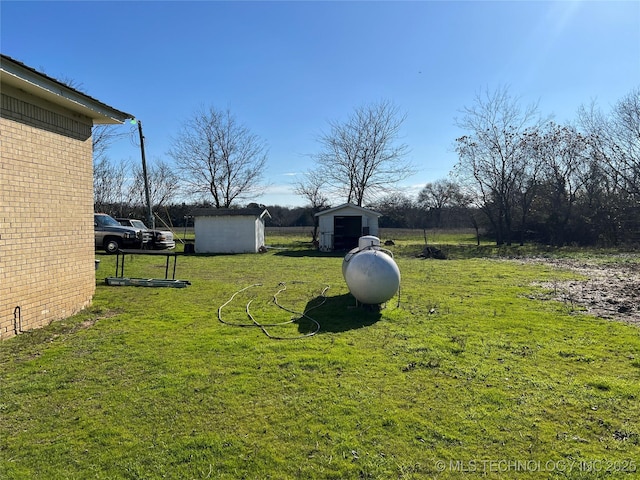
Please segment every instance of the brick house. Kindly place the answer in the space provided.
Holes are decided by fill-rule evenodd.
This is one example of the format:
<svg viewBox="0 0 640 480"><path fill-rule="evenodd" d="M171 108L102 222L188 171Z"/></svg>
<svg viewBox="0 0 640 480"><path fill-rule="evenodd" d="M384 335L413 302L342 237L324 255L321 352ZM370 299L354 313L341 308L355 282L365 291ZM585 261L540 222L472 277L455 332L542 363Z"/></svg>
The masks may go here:
<svg viewBox="0 0 640 480"><path fill-rule="evenodd" d="M0 339L7 339L22 330L34 329L74 314L90 304L95 290L95 259L93 221L93 191L92 126L98 124L119 124L132 117L47 76L5 55L0 54L0 87L1 99L0 122Z"/></svg>

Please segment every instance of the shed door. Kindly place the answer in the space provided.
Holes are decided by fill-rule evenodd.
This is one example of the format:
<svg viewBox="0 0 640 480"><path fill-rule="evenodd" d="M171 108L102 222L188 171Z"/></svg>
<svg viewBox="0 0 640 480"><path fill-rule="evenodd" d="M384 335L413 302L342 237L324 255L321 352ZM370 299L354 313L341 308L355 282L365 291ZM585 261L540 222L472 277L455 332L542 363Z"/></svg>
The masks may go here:
<svg viewBox="0 0 640 480"><path fill-rule="evenodd" d="M358 246L358 240L361 235L362 229L362 216L334 216L334 250L349 250Z"/></svg>

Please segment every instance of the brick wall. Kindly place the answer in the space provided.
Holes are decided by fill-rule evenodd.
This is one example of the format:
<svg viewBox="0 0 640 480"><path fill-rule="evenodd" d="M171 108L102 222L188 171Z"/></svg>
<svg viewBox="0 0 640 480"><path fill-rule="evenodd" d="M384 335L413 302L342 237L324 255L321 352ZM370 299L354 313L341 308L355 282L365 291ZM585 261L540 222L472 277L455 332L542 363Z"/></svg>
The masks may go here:
<svg viewBox="0 0 640 480"><path fill-rule="evenodd" d="M95 288L93 217L93 201L91 119L63 109L37 98L3 86L1 98L0 133L0 340L14 335L14 313L19 306L24 330L34 329L71 315L90 304Z"/></svg>

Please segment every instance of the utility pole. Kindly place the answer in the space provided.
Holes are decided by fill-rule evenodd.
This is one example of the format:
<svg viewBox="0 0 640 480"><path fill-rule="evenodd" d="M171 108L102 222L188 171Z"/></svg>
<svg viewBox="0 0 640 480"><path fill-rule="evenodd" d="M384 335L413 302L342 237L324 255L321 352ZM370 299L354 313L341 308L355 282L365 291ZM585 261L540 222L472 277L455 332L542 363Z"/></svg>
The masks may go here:
<svg viewBox="0 0 640 480"><path fill-rule="evenodd" d="M142 130L142 124L140 120L137 120L138 128L139 132L141 153L143 174L144 179L145 195L147 207L147 220L146 224L152 229L155 229L155 219L152 212L152 207L150 197L149 186L147 172L145 153L144 144L144 138Z"/></svg>

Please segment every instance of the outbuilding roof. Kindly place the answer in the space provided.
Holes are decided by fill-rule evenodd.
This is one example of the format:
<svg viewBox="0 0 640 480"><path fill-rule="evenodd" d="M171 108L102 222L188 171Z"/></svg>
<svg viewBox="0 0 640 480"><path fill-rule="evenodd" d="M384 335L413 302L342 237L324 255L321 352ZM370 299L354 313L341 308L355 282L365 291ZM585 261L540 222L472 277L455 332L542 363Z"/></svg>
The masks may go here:
<svg viewBox="0 0 640 480"><path fill-rule="evenodd" d="M236 209L222 208L201 208L193 211L192 216L249 216L257 218L263 218L265 215L271 218L271 216L267 209L253 208L240 208Z"/></svg>
<svg viewBox="0 0 640 480"><path fill-rule="evenodd" d="M24 64L4 54L0 54L0 80L2 84L9 85L72 111L80 113L92 119L94 124L122 124L125 120L136 118L132 115L116 109L59 81Z"/></svg>
<svg viewBox="0 0 640 480"><path fill-rule="evenodd" d="M319 212L314 215L317 216L323 216L329 214L335 213L337 211L348 208L357 210L364 214L374 215L381 218L382 214L372 210L362 207L356 205L352 203L344 203L344 204L325 210Z"/></svg>

